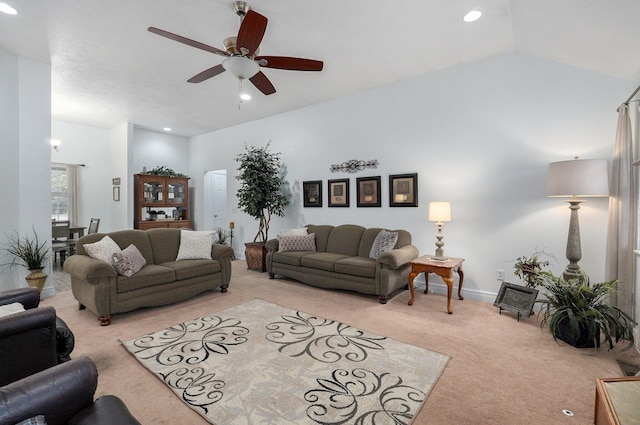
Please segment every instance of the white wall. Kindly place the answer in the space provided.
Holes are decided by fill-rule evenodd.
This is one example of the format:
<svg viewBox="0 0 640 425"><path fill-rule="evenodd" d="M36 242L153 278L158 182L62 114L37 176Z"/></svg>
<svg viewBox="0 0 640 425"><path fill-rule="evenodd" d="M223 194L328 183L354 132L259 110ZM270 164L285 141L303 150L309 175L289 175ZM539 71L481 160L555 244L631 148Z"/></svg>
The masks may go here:
<svg viewBox="0 0 640 425"><path fill-rule="evenodd" d="M51 93L50 65L19 57L0 48L0 145L2 152L0 163L0 177L3 183L0 188L0 197L3 201L3 211L0 223L0 245L4 247L7 242L7 235L16 231L22 236L33 236L34 231L41 240L48 240L51 234L50 212L51 208L50 185L50 176ZM28 272L23 268L8 269L3 267L0 271L0 290L26 286L24 278ZM43 290L43 297L56 293L49 278ZM0 265L12 259L3 251L0 255Z"/></svg>
<svg viewBox="0 0 640 425"><path fill-rule="evenodd" d="M564 256L569 218L568 206L556 198L546 198L547 163L574 157L611 159L617 118L616 108L628 95L628 81L519 54L507 54L290 112L192 138L189 153L194 198L196 227L203 223L202 182L206 169L229 169L229 220L236 221L236 252L242 253L242 242L252 239L258 224L236 209L235 193L237 189L235 156L243 150L243 143L263 145L271 140L272 151L281 152L293 198L284 218L273 219L271 238L282 228L308 224L354 224L409 229L421 254L433 253L436 227L426 219L429 200L451 200L454 220L444 226L445 254L465 258L465 293L470 297L492 302L501 283L496 280L496 269L505 269L506 280L513 281L513 259L542 249L558 258L553 270L560 274L566 263ZM603 279L608 200L591 198L580 210L583 257L581 264L594 281ZM388 174L417 172L419 176L419 208L389 208L388 203ZM382 208L356 208L355 177L382 176ZM327 179L347 177L351 180L351 208L327 208ZM301 208L302 181L323 179L324 208ZM354 174L329 172L330 165L353 159L378 159L379 167Z"/></svg>

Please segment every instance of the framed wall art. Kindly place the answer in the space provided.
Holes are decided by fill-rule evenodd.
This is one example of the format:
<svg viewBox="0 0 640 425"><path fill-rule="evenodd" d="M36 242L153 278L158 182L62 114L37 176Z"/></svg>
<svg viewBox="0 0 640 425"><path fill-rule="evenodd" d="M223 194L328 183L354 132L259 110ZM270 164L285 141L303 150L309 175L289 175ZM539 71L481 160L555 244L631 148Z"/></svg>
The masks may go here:
<svg viewBox="0 0 640 425"><path fill-rule="evenodd" d="M365 177L356 179L357 197L357 207L381 207L381 180L379 175L374 177Z"/></svg>
<svg viewBox="0 0 640 425"><path fill-rule="evenodd" d="M313 181L303 181L303 207L322 207L322 180L317 180Z"/></svg>
<svg viewBox="0 0 640 425"><path fill-rule="evenodd" d="M389 207L418 207L418 184L417 173L408 174L389 175Z"/></svg>
<svg viewBox="0 0 640 425"><path fill-rule="evenodd" d="M328 207L349 207L349 179L335 179L331 180L328 180L328 186L329 198Z"/></svg>
<svg viewBox="0 0 640 425"><path fill-rule="evenodd" d="M113 201L120 201L120 187L118 186L114 186L113 189Z"/></svg>

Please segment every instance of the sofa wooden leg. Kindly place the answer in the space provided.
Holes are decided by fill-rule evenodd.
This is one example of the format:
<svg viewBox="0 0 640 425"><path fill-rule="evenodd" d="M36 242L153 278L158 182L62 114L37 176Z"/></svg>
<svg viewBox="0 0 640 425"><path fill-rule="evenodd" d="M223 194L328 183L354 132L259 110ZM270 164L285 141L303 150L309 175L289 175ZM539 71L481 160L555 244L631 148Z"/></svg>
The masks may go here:
<svg viewBox="0 0 640 425"><path fill-rule="evenodd" d="M274 279L275 278L275 274L273 273L269 273L269 277L270 279Z"/></svg>
<svg viewBox="0 0 640 425"><path fill-rule="evenodd" d="M226 293L228 289L228 284L221 286L221 291L222 293Z"/></svg>
<svg viewBox="0 0 640 425"><path fill-rule="evenodd" d="M387 298L388 300L387 296L383 295L380 295L379 298L379 302L382 304L386 304L387 302Z"/></svg>
<svg viewBox="0 0 640 425"><path fill-rule="evenodd" d="M106 326L110 325L112 316L111 314L107 314L107 315L99 317L100 325L102 326Z"/></svg>

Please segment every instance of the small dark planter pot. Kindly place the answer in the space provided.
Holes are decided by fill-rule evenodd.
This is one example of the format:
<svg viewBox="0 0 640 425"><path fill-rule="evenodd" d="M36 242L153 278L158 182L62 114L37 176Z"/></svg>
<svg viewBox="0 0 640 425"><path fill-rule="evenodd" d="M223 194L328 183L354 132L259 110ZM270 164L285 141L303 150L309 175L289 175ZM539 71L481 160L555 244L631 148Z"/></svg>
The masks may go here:
<svg viewBox="0 0 640 425"><path fill-rule="evenodd" d="M247 264L248 269L262 272L266 272L266 255L267 251L265 243L245 243L245 256Z"/></svg>
<svg viewBox="0 0 640 425"><path fill-rule="evenodd" d="M558 324L558 329L556 330L555 337L577 348L589 348L600 347L600 329L597 330L595 339L587 339L588 332L585 325L579 324L579 335L575 336L571 330L568 318L563 318Z"/></svg>

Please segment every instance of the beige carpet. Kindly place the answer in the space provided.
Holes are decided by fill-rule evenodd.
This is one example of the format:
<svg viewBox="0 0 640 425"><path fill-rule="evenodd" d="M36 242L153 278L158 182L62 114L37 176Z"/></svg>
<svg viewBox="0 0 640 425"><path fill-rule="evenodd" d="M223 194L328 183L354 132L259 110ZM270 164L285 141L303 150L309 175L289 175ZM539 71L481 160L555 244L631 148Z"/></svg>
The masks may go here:
<svg viewBox="0 0 640 425"><path fill-rule="evenodd" d="M115 316L110 327L100 327L96 316L86 310L79 311L71 292L63 292L42 301L43 305L53 305L75 334L77 345L71 357L88 356L96 362L100 374L97 395L114 394L122 398L135 416L144 424L208 424L203 418L189 408L158 379L151 376L119 342L250 301L258 298L288 307L347 323L365 331L449 355L451 359L414 421L414 425L487 424L561 424L584 425L593 423L596 378L622 376L616 359L620 351L576 349L563 343L556 343L546 330L540 330L537 316L517 322L513 315L501 314L492 304L469 300L452 300L453 315L446 315L446 296L418 292L413 306L408 306L409 291L402 291L392 297L386 305L379 304L376 297L344 292L318 289L286 279L269 280L266 274L246 270L244 260L233 261L233 273L229 293L208 292L188 301L165 307L140 310ZM571 410L576 416L567 418L562 412L563 408ZM286 392L287 388L273 388L274 392ZM622 356L630 356L636 351L628 351Z"/></svg>
<svg viewBox="0 0 640 425"><path fill-rule="evenodd" d="M258 299L123 342L124 346L154 375L161 380L192 409L216 425L249 425L253 424L280 425L364 423L398 425L411 423L449 360L448 356L360 330L346 324Z"/></svg>

